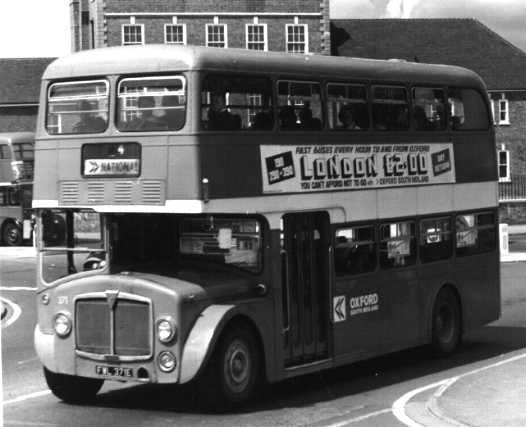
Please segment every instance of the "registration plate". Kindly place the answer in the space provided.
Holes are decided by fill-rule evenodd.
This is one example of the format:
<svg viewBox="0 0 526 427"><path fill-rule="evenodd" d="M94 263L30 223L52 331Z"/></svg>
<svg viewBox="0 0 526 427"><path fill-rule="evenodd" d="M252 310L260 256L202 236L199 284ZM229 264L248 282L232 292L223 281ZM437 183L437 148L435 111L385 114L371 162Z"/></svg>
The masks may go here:
<svg viewBox="0 0 526 427"><path fill-rule="evenodd" d="M95 365L95 374L107 377L128 378L132 378L134 377L132 368L125 367L121 367L102 365Z"/></svg>

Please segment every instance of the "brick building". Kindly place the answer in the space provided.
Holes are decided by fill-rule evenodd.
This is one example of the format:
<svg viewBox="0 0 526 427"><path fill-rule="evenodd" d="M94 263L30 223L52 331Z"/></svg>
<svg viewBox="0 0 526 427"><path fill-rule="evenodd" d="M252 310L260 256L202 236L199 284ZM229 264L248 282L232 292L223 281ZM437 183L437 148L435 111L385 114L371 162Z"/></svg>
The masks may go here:
<svg viewBox="0 0 526 427"><path fill-rule="evenodd" d="M144 1L138 0L71 0L72 44L74 50L130 44L174 43L233 48L245 48L263 50L330 54L329 11L329 0L199 0L195 1L155 0Z"/></svg>
<svg viewBox="0 0 526 427"><path fill-rule="evenodd" d="M386 19L376 20L359 19L355 20L331 20L332 54L342 56L366 57L378 59L398 58L410 61L456 65L471 69L478 73L485 81L493 110L499 163L499 195L501 202L501 221L511 223L526 222L526 53L519 49L475 19Z"/></svg>
<svg viewBox="0 0 526 427"><path fill-rule="evenodd" d="M35 130L39 99L40 89L40 79L46 67L54 58L0 58L0 132L31 131Z"/></svg>

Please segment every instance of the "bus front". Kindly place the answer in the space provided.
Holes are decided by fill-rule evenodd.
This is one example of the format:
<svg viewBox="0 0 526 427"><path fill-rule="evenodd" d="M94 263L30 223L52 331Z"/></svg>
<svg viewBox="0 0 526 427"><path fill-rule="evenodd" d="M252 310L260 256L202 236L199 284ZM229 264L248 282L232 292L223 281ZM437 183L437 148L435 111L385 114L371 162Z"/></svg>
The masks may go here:
<svg viewBox="0 0 526 427"><path fill-rule="evenodd" d="M35 154L35 186L33 206L38 209L38 323L35 329L35 344L50 390L65 401L82 401L95 395L105 380L157 383L185 383L195 378L202 370L223 325L237 316L253 317L262 303L261 295L263 219L255 215L203 213L198 160L198 145L191 134L192 98L187 95L195 77L191 71L150 72L139 75L122 70L93 77L71 75L62 77L61 60L51 65L44 77ZM247 345L224 350L230 359L225 381L231 384L229 400L241 399L247 385L244 372L256 367L249 360L253 337Z"/></svg>

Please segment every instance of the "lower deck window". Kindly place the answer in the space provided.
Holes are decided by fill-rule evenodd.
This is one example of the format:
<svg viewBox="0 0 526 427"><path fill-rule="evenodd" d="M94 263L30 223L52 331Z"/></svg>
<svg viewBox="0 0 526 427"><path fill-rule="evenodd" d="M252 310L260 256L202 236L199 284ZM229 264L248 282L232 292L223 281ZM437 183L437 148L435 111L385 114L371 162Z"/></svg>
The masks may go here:
<svg viewBox="0 0 526 427"><path fill-rule="evenodd" d="M486 213L478 213L457 215L456 220L456 252L458 256L469 255L491 251L496 249L497 234L495 222L495 215L490 212Z"/></svg>
<svg viewBox="0 0 526 427"><path fill-rule="evenodd" d="M415 226L413 222L406 221L380 225L380 236L381 240L380 247L380 265L384 268L395 268L408 266L414 264L416 260L415 230Z"/></svg>
<svg viewBox="0 0 526 427"><path fill-rule="evenodd" d="M452 253L452 243L450 222L449 218L438 218L434 219L425 219L420 222L420 259L422 263L424 263L446 259L450 257Z"/></svg>
<svg viewBox="0 0 526 427"><path fill-rule="evenodd" d="M337 276L352 274L359 274L374 271L377 265L376 248L375 230L374 226L362 226L358 227L353 227L338 229L336 232L335 255L335 268Z"/></svg>

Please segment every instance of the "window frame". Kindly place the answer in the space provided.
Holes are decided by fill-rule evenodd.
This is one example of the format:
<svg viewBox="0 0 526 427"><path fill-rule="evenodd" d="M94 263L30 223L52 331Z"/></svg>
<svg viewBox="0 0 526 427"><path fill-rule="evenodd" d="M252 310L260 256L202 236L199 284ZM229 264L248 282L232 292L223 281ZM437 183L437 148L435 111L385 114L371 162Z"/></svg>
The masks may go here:
<svg viewBox="0 0 526 427"><path fill-rule="evenodd" d="M498 125L510 125L509 103L509 100L504 97L501 98L497 100L498 104ZM503 119L503 115L504 113L504 117Z"/></svg>
<svg viewBox="0 0 526 427"><path fill-rule="evenodd" d="M187 43L187 30L186 23L176 23L178 24L170 23L166 23L168 24L164 24L164 43L167 44L182 45L186 45ZM183 38L182 42L170 41L168 41L168 30L167 32L168 27L181 27L182 29L182 38Z"/></svg>
<svg viewBox="0 0 526 427"><path fill-rule="evenodd" d="M136 45L145 45L145 37L144 24L140 24L134 23L135 24L127 23L125 24L121 24L121 45L123 46ZM134 43L126 42L125 41L125 28L130 28L132 27L136 27L140 28L141 43L132 42Z"/></svg>
<svg viewBox="0 0 526 427"><path fill-rule="evenodd" d="M228 28L226 23L206 23L206 27L205 25L206 30L205 35L206 47L212 47L221 48L225 49L228 48ZM223 28L223 32L224 40L223 39L224 46L212 46L209 38L210 34L210 28L213 27L221 27ZM214 42L211 43L219 43L221 42Z"/></svg>
<svg viewBox="0 0 526 427"><path fill-rule="evenodd" d="M497 155L498 176L499 182L511 182L510 165L510 151L508 150L503 146L498 150ZM505 162L503 165L501 162L501 153L505 153ZM503 176L501 176L501 167L505 167L506 169L506 174Z"/></svg>
<svg viewBox="0 0 526 427"><path fill-rule="evenodd" d="M298 54L309 54L309 35L308 24L289 23L285 25L285 52L289 53ZM289 29L294 28L298 28L302 27L304 31L304 41L302 42L290 41L289 43ZM299 51L289 50L289 44L294 45L300 44L298 43L304 43L304 50L300 52ZM294 37L294 31L290 35Z"/></svg>
<svg viewBox="0 0 526 427"><path fill-rule="evenodd" d="M83 135L91 133L101 134L107 131L110 125L111 102L110 83L106 77L101 79L86 80L72 81L55 81L49 84L46 92L45 119L44 127L48 135L53 135L54 137L62 135ZM106 91L105 95L107 104L107 112L106 110L107 118L106 125L105 129L99 132L79 133L74 132L66 133L50 133L48 128L49 114L50 97L51 91L55 85L74 85L88 83L98 83L102 81L105 85ZM67 99L66 96L62 98Z"/></svg>
<svg viewBox="0 0 526 427"><path fill-rule="evenodd" d="M267 24L265 23L246 23L245 26L245 46L247 50L266 51L268 51L268 35ZM252 27L263 27L263 42L259 41L250 41L249 38L249 33L250 35L249 28ZM263 49L251 49L249 46L250 43L256 44L263 43Z"/></svg>

